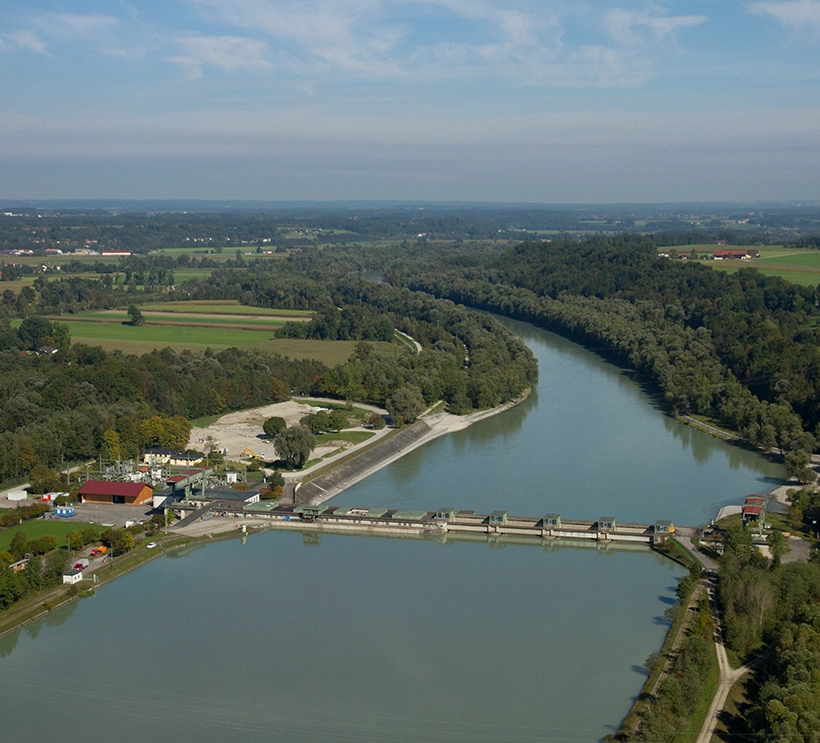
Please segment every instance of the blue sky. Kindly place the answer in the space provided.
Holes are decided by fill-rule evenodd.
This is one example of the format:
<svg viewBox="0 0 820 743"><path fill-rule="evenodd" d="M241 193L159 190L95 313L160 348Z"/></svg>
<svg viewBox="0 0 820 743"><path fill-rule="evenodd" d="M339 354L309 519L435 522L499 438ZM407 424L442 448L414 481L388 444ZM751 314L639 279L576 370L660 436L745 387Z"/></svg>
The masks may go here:
<svg viewBox="0 0 820 743"><path fill-rule="evenodd" d="M153 0L136 2L0 1L0 198L398 199L564 203L820 199L820 0L679 0L674 2L511 0Z"/></svg>

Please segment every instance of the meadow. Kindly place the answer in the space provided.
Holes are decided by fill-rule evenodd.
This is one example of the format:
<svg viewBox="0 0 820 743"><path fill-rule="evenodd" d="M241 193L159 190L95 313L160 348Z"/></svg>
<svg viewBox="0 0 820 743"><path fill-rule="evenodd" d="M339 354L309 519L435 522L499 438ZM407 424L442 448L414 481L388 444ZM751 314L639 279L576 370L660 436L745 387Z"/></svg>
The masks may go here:
<svg viewBox="0 0 820 743"><path fill-rule="evenodd" d="M47 535L55 536L58 546L66 546L66 535L71 532L80 531L90 527L99 532L103 531L105 527L96 524L80 523L73 521L61 521L54 519L43 520L35 519L16 526L7 528L0 533L0 552L7 551L16 532L21 530L29 541L33 541Z"/></svg>
<svg viewBox="0 0 820 743"><path fill-rule="evenodd" d="M820 284L820 251L808 249L787 248L781 245L754 247L760 251L760 257L749 260L708 260L703 262L713 269L730 273L752 268L767 276L777 276L792 283L804 286L815 286ZM714 251L722 248L735 249L743 249L743 246L721 246L714 244L695 244L660 248L659 253L674 250L680 255L690 254L693 249L700 256L707 255L711 256Z"/></svg>
<svg viewBox="0 0 820 743"><path fill-rule="evenodd" d="M183 302L157 302L140 305L146 323L137 327L127 324L129 317L125 310L92 311L71 316L65 315L49 318L68 325L72 341L137 355L168 347L178 351L202 352L209 348L215 352L230 347L254 348L296 359L319 360L331 368L347 360L356 346L356 341L328 341L305 339L273 338L274 331L288 321L308 321L312 315L311 311L274 309L246 306L232 300L196 300ZM389 342L374 343L380 353L394 353L394 348Z"/></svg>

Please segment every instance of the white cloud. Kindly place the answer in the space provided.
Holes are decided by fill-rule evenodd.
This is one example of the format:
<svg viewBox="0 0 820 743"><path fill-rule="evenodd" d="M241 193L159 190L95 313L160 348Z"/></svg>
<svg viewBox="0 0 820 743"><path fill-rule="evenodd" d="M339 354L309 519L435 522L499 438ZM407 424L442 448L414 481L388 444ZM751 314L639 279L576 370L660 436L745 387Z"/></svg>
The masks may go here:
<svg viewBox="0 0 820 743"><path fill-rule="evenodd" d="M237 71L242 70L256 72L271 70L272 66L266 57L268 50L267 43L252 39L233 36L193 36L176 39L178 43L183 49L183 54L168 59L187 68L191 77L200 77L204 67L213 67L228 71Z"/></svg>
<svg viewBox="0 0 820 743"><path fill-rule="evenodd" d="M6 37L11 44L7 44L6 49L17 48L24 49L48 56L46 44L33 33L27 30L20 30L9 34Z"/></svg>
<svg viewBox="0 0 820 743"><path fill-rule="evenodd" d="M504 5L486 0L403 0L398 4L383 0L186 0L203 11L208 19L268 37L276 54L271 58L279 68L306 79L348 74L347 80L415 80L496 78L517 87L528 85L635 86L652 77L653 57L666 51L680 31L706 22L704 15L664 15L659 11L614 10L596 17L589 5L564 2L517 2ZM608 44L570 44L564 39L565 26L580 20L587 25L602 25L613 40ZM426 25L441 17L461 28L458 41L427 41ZM405 20L419 14L396 12L402 6L429 11L429 19L421 23Z"/></svg>
<svg viewBox="0 0 820 743"><path fill-rule="evenodd" d="M806 29L816 34L820 34L820 3L816 0L789 0L785 2L758 2L751 6L752 11L758 14L765 14L773 16L784 25L795 30Z"/></svg>
<svg viewBox="0 0 820 743"><path fill-rule="evenodd" d="M647 39L656 42L661 42L668 37L673 37L681 29L700 25L708 19L704 15L691 16L664 16L653 14L643 11L635 11L616 8L609 12L606 17L606 25L613 38L619 43L625 46L634 46L643 44Z"/></svg>
<svg viewBox="0 0 820 743"><path fill-rule="evenodd" d="M49 12L38 16L35 20L35 24L45 33L53 38L66 40L73 39L96 40L107 35L119 25L119 20L112 16L97 14L91 14L85 15Z"/></svg>

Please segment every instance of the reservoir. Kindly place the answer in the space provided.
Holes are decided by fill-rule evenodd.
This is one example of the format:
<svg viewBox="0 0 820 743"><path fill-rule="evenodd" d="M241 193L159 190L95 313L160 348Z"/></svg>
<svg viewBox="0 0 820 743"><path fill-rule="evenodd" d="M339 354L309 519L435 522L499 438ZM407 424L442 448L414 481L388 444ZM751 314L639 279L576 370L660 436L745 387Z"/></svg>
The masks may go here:
<svg viewBox="0 0 820 743"><path fill-rule="evenodd" d="M642 661L661 644L667 627L662 614L672 602L681 569L646 549L548 544L529 547L504 543L375 538L268 531L160 558L71 605L0 639L0 704L4 736L10 740L55 735L68 742L107 738L123 741L595 741L616 728L643 684ZM504 321L533 348L541 366L539 386L521 406L430 443L360 483L331 502L352 505L434 509L441 506L535 516L554 511L568 518L593 519L606 515L625 521L699 523L713 517L718 506L770 489L783 472L761 458L675 423L656 408L652 396L621 370L576 345L526 324Z"/></svg>

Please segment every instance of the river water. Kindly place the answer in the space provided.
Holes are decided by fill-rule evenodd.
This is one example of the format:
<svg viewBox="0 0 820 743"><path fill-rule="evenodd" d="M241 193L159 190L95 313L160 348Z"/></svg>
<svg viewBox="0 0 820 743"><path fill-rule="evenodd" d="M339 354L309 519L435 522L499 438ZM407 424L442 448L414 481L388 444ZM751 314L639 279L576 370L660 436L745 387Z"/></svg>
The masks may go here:
<svg viewBox="0 0 820 743"><path fill-rule="evenodd" d="M667 626L662 619L682 570L646 549L516 545L504 542L415 540L322 535L318 540L287 532L270 531L160 558L84 599L0 640L0 705L4 740L53 736L69 742L106 738L121 741L594 741L615 729L643 684L642 661L661 644ZM347 491L335 502L408 508L451 507L537 516L552 511L574 519L610 515L630 522L670 518L680 524L698 524L712 517L718 506L770 488L782 471L758 457L685 428L663 416L646 393L623 372L573 344L525 324L505 321L535 351L541 367L538 387L523 405L426 445Z"/></svg>

